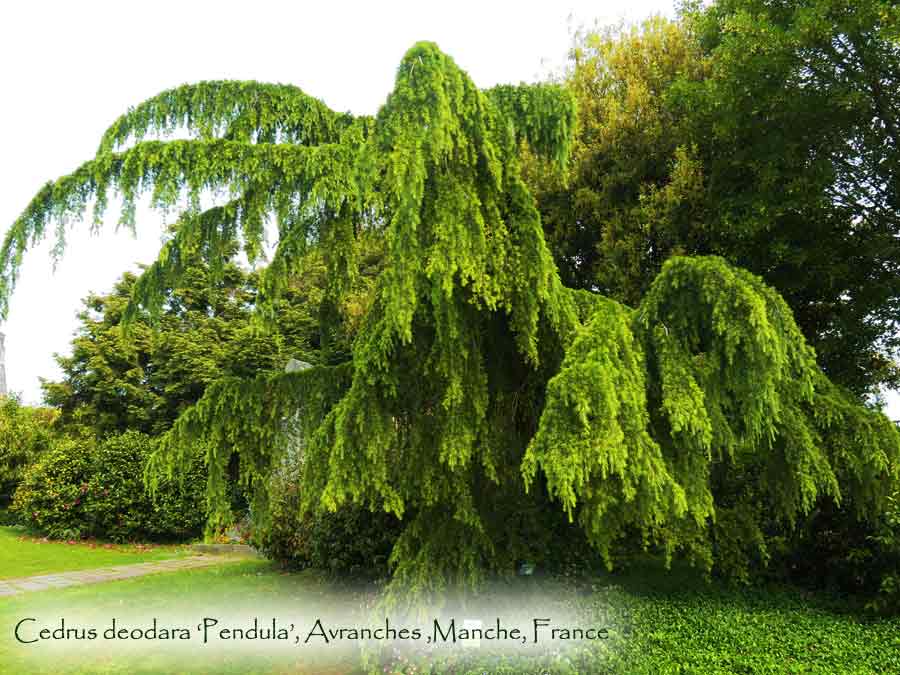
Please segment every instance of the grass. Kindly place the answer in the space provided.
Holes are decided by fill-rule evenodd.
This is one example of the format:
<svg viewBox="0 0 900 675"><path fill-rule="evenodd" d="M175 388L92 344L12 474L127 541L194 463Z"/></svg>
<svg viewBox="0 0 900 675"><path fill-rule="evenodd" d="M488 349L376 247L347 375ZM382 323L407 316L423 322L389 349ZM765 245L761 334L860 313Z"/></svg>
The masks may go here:
<svg viewBox="0 0 900 675"><path fill-rule="evenodd" d="M95 568L176 558L186 555L190 550L183 546L157 545L118 545L93 542L60 542L27 535L21 530L11 527L0 527L0 579L4 579Z"/></svg>
<svg viewBox="0 0 900 675"><path fill-rule="evenodd" d="M21 645L13 638L16 622L32 616L43 626L58 628L63 617L67 628L94 626L103 631L115 617L119 626L147 626L156 617L160 626L194 626L206 617L217 617L223 625L248 626L255 617L268 620L273 614L288 623L314 614L321 616L358 606L360 595L335 589L313 574L283 574L263 559L226 563L219 567L166 573L95 585L0 598L0 671L25 674L60 673L100 674L189 673L353 673L359 658L355 647L331 649L325 658L313 659L300 647L263 641L228 644L226 649L192 642L165 641L153 642L128 640L101 644L73 639L64 642L51 640Z"/></svg>
<svg viewBox="0 0 900 675"><path fill-rule="evenodd" d="M542 588L548 598L563 599L592 626L608 625L611 639L598 648L566 650L548 647L528 661L485 657L482 651L468 650L463 659L457 656L423 657L396 655L379 665L378 672L414 672L452 673L511 672L560 672L649 674L822 673L900 673L900 619L865 618L848 610L840 598L783 588L737 589L703 582L693 571L681 568L669 573L647 565L622 575L603 575L577 583L538 579L519 580L510 591L522 598ZM265 561L253 560L210 568L163 574L91 586L0 599L0 672L33 673L359 673L359 652L355 643L336 643L315 653L306 647L270 640L203 644L196 638L183 644L174 641L101 643L75 640L19 645L12 637L15 623L28 616L38 620L30 626L58 627L63 617L67 627L108 626L114 616L120 625L147 626L155 616L161 625L196 626L205 616L219 619L221 625L250 627L255 616L264 624L274 616L283 625L309 626L317 616L332 624L337 616L361 618L374 597L371 589L334 586L313 573L284 574ZM502 604L491 599L493 610L501 613Z"/></svg>

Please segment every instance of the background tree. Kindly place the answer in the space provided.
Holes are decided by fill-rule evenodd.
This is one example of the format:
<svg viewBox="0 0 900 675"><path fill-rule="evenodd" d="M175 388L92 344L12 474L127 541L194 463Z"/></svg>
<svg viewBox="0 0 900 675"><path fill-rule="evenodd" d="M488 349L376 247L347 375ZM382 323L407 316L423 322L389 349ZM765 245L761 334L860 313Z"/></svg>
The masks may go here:
<svg viewBox="0 0 900 675"><path fill-rule="evenodd" d="M819 495L854 496L853 505L865 515L880 512L897 477L900 437L886 418L853 402L822 375L784 300L760 279L717 258L670 258L634 309L602 295L563 286L543 234L542 222L522 173L522 148L564 170L571 150L576 107L569 91L552 85L501 86L482 92L435 44L419 43L405 54L393 90L375 118L340 116L293 88L247 83L203 83L162 93L126 114L106 133L96 158L41 191L9 231L0 252L0 299L7 298L25 250L60 212L79 212L93 195L102 207L111 186L124 197L126 218L139 191L152 188L155 203L172 206L184 192L189 206L157 261L135 284L133 299L159 313L166 289L184 276L184 251L199 250L214 270L228 248L240 241L251 261L260 253L266 215L276 215L279 245L261 276L261 314L268 317L311 247L321 255L328 273L320 320L327 329L352 297L364 300L350 356L298 372L226 377L208 385L198 404L184 411L164 438L154 467L176 472L188 459L185 449L201 438L206 447L212 505L224 505L225 477L233 452L239 452L241 479L254 493L259 514L265 511L269 476L283 459L289 439L300 446L304 506L332 510L351 503L395 515L404 525L391 553L395 591L434 591L453 581L475 582L487 571L507 572L546 522L521 516L532 512L575 521L584 536L610 563L624 541L637 540L712 565L724 534L766 552L759 534L766 518L791 523L811 509ZM716 502L718 476L750 474L748 484L766 494L771 509L761 514L751 492L729 504ZM358 292L364 243L374 238L383 253L370 291ZM145 134L184 126L193 136L186 141L146 141ZM210 188L224 191L231 201L201 212L199 195ZM121 152L115 148L132 138L137 144Z"/></svg>
<svg viewBox="0 0 900 675"><path fill-rule="evenodd" d="M826 374L858 395L878 394L882 386L898 386L896 359L900 289L897 210L898 158L895 112L900 72L897 8L889 2L721 0L704 9L688 5L676 22L653 18L638 28L586 32L577 38L567 82L579 101L581 123L568 187L534 176L545 229L566 283L602 291L633 305L642 298L666 259L675 254L717 254L760 275L785 297Z"/></svg>
<svg viewBox="0 0 900 675"><path fill-rule="evenodd" d="M657 17L646 20L640 27L620 27L577 33L565 82L578 101L579 123L574 145L572 166L565 180L539 162L528 162L528 182L535 190L547 238L565 283L576 288L596 289L630 305L638 304L667 258L680 253L711 253L711 247L704 244L707 228L704 177L685 112L673 104L671 92L676 83L699 83L707 76L708 64L698 45L682 24Z"/></svg>
<svg viewBox="0 0 900 675"><path fill-rule="evenodd" d="M33 483L71 475L79 480L68 488L76 493L85 485L108 479L112 472L127 472L130 480L114 480L120 488L102 499L92 492L89 500L80 495L81 511L73 511L65 500L41 499L34 490L19 500L23 516L34 526L52 534L66 532L110 538L181 537L197 532L196 518L205 518L206 509L196 506L197 476L205 483L206 473L195 455L202 452L202 443L190 444L191 462L184 467L190 489L179 491L173 481L159 495L164 503L152 503L143 487L144 466L154 445L126 434L137 431L155 438L169 430L180 413L198 401L209 383L226 376L247 377L256 373L281 371L291 358L317 363L330 353L322 347L317 314L324 285L322 270L313 255L308 258L303 277L292 281L272 309L271 320L264 325L254 319L259 274L246 272L231 260L212 271L197 254L182 261L183 271L177 286L166 290L157 315L139 311L124 320L138 277L126 272L109 295L91 295L86 298L71 356L56 356L65 378L59 382L42 382L45 401L61 413L58 428L78 439L60 451L58 460L67 460L71 454L101 457L105 453L116 460L105 467L100 458L86 464L83 472L60 473L48 466L35 471ZM230 525L247 506L245 497L231 479L228 511L220 513L210 530ZM332 338L330 350L346 350L345 337ZM176 522L180 513L193 514L181 529ZM233 461L226 472L234 480L238 469Z"/></svg>
<svg viewBox="0 0 900 675"><path fill-rule="evenodd" d="M290 357L316 362L320 359L316 289L310 282L292 284L276 307L275 320L266 331L252 321L258 275L246 272L230 261L215 280L199 257L188 264L178 286L168 291L160 314L154 318L145 312L133 318L125 330L123 320L137 277L126 272L109 295L90 294L84 301L78 332L73 340L71 355L55 357L64 375L61 382L42 382L45 402L60 410L62 427L88 427L98 438L132 429L156 436L168 430L181 412L198 401L209 383L228 375L246 377L257 373L283 369Z"/></svg>

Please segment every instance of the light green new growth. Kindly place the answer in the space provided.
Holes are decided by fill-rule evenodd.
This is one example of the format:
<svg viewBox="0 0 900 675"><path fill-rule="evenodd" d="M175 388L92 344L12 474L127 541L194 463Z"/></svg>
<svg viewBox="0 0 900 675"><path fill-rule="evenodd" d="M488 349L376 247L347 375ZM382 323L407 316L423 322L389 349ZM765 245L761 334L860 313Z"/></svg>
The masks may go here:
<svg viewBox="0 0 900 675"><path fill-rule="evenodd" d="M434 44L419 43L406 54L397 72L395 88L374 119L338 115L293 87L221 82L179 87L146 102L119 119L105 135L96 158L42 190L7 234L0 255L0 310L6 310L23 254L55 221L61 252L66 216L79 215L94 197L98 224L110 187L124 198L124 221L133 226L134 202L145 191L164 209L189 200L170 240L136 286L134 303L158 312L167 289L178 281L186 252L199 250L214 268L237 242L253 261L261 256L267 218L277 219L279 243L262 279L267 298L275 299L312 246L322 253L329 269L329 298L338 303L358 277L358 249L363 236L381 239L385 257L349 362L290 374L218 381L171 429L148 472L176 471L192 443L208 447L210 504L221 513L228 461L239 452L242 481L257 491L257 513L265 512L266 480L292 436L303 440L303 491L307 507L334 509L351 502L394 513L409 523L394 549L395 581L409 591L431 591L452 580L475 581L486 570L508 569L517 549L502 515L525 504L561 507L610 563L617 542L634 535L712 564L716 543L742 532L743 544L763 548L763 517L792 522L822 495L850 496L862 515L876 513L896 477L900 448L897 431L882 415L854 404L822 376L784 301L757 278L716 258L670 260L636 310L561 284L519 163L522 146L563 168L570 154L576 112L571 94L552 85L502 86L483 92ZM143 140L150 133L166 134L184 128L193 135L186 141ZM199 198L210 189L224 195L224 204L202 212ZM748 495L765 495L774 510L762 515ZM730 490L738 501L719 504L717 495Z"/></svg>

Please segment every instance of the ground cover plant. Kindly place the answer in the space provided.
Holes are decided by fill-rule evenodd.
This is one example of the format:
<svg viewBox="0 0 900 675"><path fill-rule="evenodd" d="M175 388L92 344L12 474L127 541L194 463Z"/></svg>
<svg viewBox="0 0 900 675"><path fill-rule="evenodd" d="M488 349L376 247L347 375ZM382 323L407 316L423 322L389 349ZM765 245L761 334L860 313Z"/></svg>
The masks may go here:
<svg viewBox="0 0 900 675"><path fill-rule="evenodd" d="M122 545L99 541L54 541L39 535L31 534L22 527L0 527L0 579L5 579L97 568L113 565L122 565L178 558L188 554L190 549L179 545L137 544Z"/></svg>

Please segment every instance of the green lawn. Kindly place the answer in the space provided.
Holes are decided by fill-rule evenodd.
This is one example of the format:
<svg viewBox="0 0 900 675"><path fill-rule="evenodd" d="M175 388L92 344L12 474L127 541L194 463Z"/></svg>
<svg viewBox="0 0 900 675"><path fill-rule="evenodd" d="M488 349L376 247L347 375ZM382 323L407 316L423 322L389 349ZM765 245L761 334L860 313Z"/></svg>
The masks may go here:
<svg viewBox="0 0 900 675"><path fill-rule="evenodd" d="M667 574L651 566L621 576L598 576L588 585L528 579L506 588L507 596L530 597L539 590L570 603L582 615L609 626L611 639L598 649L544 650L538 657L514 662L470 649L464 657L393 656L388 672L480 673L485 672L679 673L716 674L751 673L900 673L900 619L864 619L847 611L839 599L787 589L744 590L703 583L690 569ZM274 616L285 625L309 626L316 617L333 624L337 615L364 617L374 598L372 589L336 587L312 573L284 574L265 561L253 560L212 568L157 575L59 591L0 598L0 672L33 673L360 673L358 648L351 642L328 646L317 653L298 645L266 640L210 644L171 641L102 643L74 640L21 645L12 638L15 624L26 616L37 619L31 626L57 627L64 616L67 628L108 626L115 616L119 625L147 626L154 616L160 626L196 626L204 617L217 618L222 626L249 627L256 616L263 625ZM503 602L492 598L487 603L502 612Z"/></svg>
<svg viewBox="0 0 900 675"><path fill-rule="evenodd" d="M38 537L28 536L16 528L0 527L0 579L4 579L133 563L170 559L186 555L190 550L183 546L137 545L118 545L90 542L75 542L71 543L45 540Z"/></svg>
<svg viewBox="0 0 900 675"><path fill-rule="evenodd" d="M325 660L312 660L302 648L276 646L269 643L243 643L234 649L220 649L195 642L122 642L98 645L89 641L43 642L22 645L14 640L14 625L23 618L32 617L53 628L64 616L67 628L90 625L105 628L115 616L118 625L143 626L156 617L160 625L194 625L205 617L216 617L233 625L245 625L256 617L282 616L286 619L312 615L325 616L340 610L360 607L358 593L338 592L312 574L283 575L265 560L247 560L218 567L159 574L89 586L0 598L0 673L119 673L249 673L316 672L352 673L359 659L355 648L330 650Z"/></svg>

